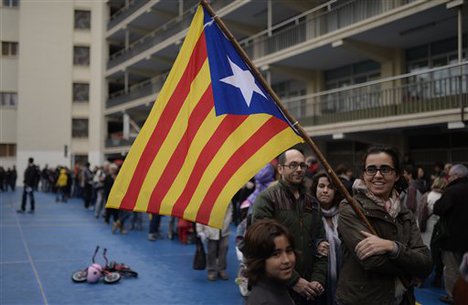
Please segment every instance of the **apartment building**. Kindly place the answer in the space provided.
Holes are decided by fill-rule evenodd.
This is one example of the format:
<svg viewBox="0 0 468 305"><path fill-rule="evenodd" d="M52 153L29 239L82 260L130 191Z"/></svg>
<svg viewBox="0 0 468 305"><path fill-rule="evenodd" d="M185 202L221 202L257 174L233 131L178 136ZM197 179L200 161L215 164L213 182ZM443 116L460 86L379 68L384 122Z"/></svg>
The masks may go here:
<svg viewBox="0 0 468 305"><path fill-rule="evenodd" d="M387 0L383 1L355 0L307 1L283 0L224 1L210 1L218 15L227 25L279 96L290 113L295 116L308 133L319 145L333 166L339 163L358 164L363 151L370 145L376 143L394 146L418 163L428 168L436 161L468 163L468 129L466 125L468 113L468 73L467 50L468 4L463 0ZM109 95L106 103L107 139L104 152L110 159L126 153L144 121L171 67L192 18L196 1L134 1L127 2L111 16L106 33L110 52L105 78L109 84Z"/></svg>
<svg viewBox="0 0 468 305"><path fill-rule="evenodd" d="M0 90L1 97L0 114L0 162L5 169L15 164L19 174L18 182L21 183L23 171L27 164L28 157L34 157L35 163L43 167L47 164L53 167L60 165L70 166L76 162L89 161L94 164L102 163L105 134L104 122L102 117L107 90L104 74L107 49L105 38L106 30L106 22L109 17L109 8L103 1L34 1L2 0L0 8L2 54L0 58L1 75Z"/></svg>
<svg viewBox="0 0 468 305"><path fill-rule="evenodd" d="M468 129L466 125L468 114L468 70L467 51L468 5L465 0L236 0L211 0L211 5L235 36L291 113L317 143L333 165L343 162L354 165L359 163L360 155L369 145L377 143L392 145L411 156L416 163L429 167L435 160L468 163ZM27 157L34 156L41 166L89 161L94 165L106 159L120 159L124 157L143 124L172 66L191 21L198 1L186 0L35 1L3 0L0 8L2 53L1 57L0 162L25 166Z"/></svg>

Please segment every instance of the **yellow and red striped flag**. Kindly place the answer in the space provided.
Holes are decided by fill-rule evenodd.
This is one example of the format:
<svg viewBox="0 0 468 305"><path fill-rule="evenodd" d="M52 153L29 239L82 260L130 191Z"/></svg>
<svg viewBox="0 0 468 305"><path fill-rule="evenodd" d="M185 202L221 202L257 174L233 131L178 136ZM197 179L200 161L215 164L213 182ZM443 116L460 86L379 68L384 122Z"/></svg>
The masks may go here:
<svg viewBox="0 0 468 305"><path fill-rule="evenodd" d="M267 92L254 77L246 64L206 10L200 5L195 15L179 54L159 95L145 123L130 150L112 188L106 207L176 216L188 220L220 228L223 222L224 214L233 195L267 163L288 148L303 141L298 135Z"/></svg>

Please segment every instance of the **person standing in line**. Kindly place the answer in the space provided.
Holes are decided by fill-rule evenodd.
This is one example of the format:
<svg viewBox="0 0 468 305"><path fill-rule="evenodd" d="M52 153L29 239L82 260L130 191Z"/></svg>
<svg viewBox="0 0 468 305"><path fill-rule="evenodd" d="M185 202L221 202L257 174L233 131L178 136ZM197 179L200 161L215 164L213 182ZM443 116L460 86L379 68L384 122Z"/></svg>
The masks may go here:
<svg viewBox="0 0 468 305"><path fill-rule="evenodd" d="M320 203L322 215L322 220L325 228L327 241L328 267L328 274L325 289L325 294L321 298L325 298L324 304L331 305L336 305L335 295L337 282L341 265L341 242L338 235L338 210L339 204L342 199L341 195L337 190L331 180L325 172L319 172L314 176L312 186L312 195L314 195Z"/></svg>
<svg viewBox="0 0 468 305"><path fill-rule="evenodd" d="M34 213L35 209L34 189L38 176L36 167L34 163L34 160L31 156L28 160L28 165L24 173L24 187L23 191L21 209L17 210L18 213L24 213L26 208L27 196L30 200L30 209L28 213Z"/></svg>
<svg viewBox="0 0 468 305"><path fill-rule="evenodd" d="M158 239L162 239L164 238L162 234L160 232L160 226L162 215L155 213L151 213L151 217L149 225L148 241L155 241Z"/></svg>
<svg viewBox="0 0 468 305"><path fill-rule="evenodd" d="M446 186L446 180L442 177L437 177L432 184L430 191L426 193L421 197L421 201L419 205L418 222L424 244L430 248L434 267L434 275L432 285L436 287L442 287L443 269L443 265L440 245L437 239L432 239L434 228L440 217L433 213L434 204L439 200Z"/></svg>
<svg viewBox="0 0 468 305"><path fill-rule="evenodd" d="M67 202L66 193L66 188L68 181L67 171L64 167L60 169L59 175L57 179L56 185L57 187L56 198L56 202L60 201L65 203Z"/></svg>
<svg viewBox="0 0 468 305"><path fill-rule="evenodd" d="M441 224L446 231L440 241L440 247L442 251L442 259L444 266L444 278L445 288L447 295L441 298L441 301L448 303L453 303L453 290L457 279L460 273L458 269L461 263L464 253L468 251L468 232L465 225L468 221L468 168L461 164L457 164L452 166L448 172L448 183L445 191L441 197L434 205L434 214L439 215Z"/></svg>
<svg viewBox="0 0 468 305"><path fill-rule="evenodd" d="M397 152L390 148L384 147L372 147L365 153L362 178L355 181L353 185L354 201L380 236L370 234L370 230L357 214L351 205L344 202L340 205L339 212L338 230L342 244L343 258L336 293L336 299L339 305L368 305L383 304L402 305L415 304L413 289L410 283L419 281L427 277L432 271L431 255L428 248L424 244L414 215L401 201L398 193L395 188L396 183L400 177L399 158Z"/></svg>
<svg viewBox="0 0 468 305"><path fill-rule="evenodd" d="M290 149L279 155L277 168L280 175L278 183L266 189L257 197L253 207L253 213L252 217L253 223L261 219L274 219L288 228L296 241L296 246L301 255L296 261L295 271L288 282L291 296L297 305L313 303L324 291L324 286L326 281L328 260L324 253L319 253L319 249L327 243L324 226L321 217L320 206L316 199L309 194L310 190L306 190L303 183L305 172L309 166L305 163L304 153L297 149Z"/></svg>
<svg viewBox="0 0 468 305"><path fill-rule="evenodd" d="M265 219L257 222L250 227L247 232L245 238L244 250L247 268L246 273L252 289L246 303L248 305L295 305L289 293L287 284L293 273L296 259L294 239L286 227L271 219Z"/></svg>
<svg viewBox="0 0 468 305"><path fill-rule="evenodd" d="M230 275L226 272L227 266L227 257L230 231L230 224L232 220L232 203L230 203L225 213L222 230L197 223L196 228L197 234L204 243L207 239L207 268L208 274L207 276L209 281L215 281L218 277L224 280L228 280Z"/></svg>
<svg viewBox="0 0 468 305"><path fill-rule="evenodd" d="M12 191L15 191L16 187L17 175L16 167L14 164L11 171L10 182L10 187Z"/></svg>
<svg viewBox="0 0 468 305"><path fill-rule="evenodd" d="M85 209L87 209L92 208L91 204L92 196L92 188L93 174L90 169L90 163L88 162L81 168L80 175L80 185L82 189L83 193L82 194Z"/></svg>

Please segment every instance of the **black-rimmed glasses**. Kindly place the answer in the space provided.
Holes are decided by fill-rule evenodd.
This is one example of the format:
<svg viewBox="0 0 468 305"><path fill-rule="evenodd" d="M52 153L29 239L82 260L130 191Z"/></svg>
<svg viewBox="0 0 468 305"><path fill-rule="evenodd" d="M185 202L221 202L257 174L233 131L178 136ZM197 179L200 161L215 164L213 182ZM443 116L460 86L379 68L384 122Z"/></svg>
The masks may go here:
<svg viewBox="0 0 468 305"><path fill-rule="evenodd" d="M365 173L370 176L372 176L376 175L378 171L384 176L391 174L394 170L395 169L390 166L386 165L379 166L381 167L373 166L373 165L365 168Z"/></svg>
<svg viewBox="0 0 468 305"><path fill-rule="evenodd" d="M308 167L308 165L307 164L303 162L301 163L296 162L292 162L289 164L282 164L282 166L289 167L289 169L294 170L295 170L299 167L303 170L307 169Z"/></svg>

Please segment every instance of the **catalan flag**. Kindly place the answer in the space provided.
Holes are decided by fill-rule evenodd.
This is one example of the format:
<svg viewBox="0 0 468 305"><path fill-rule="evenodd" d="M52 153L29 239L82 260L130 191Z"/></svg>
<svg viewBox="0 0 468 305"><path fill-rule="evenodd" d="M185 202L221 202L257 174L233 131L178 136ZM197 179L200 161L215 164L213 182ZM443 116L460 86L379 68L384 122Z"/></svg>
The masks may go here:
<svg viewBox="0 0 468 305"><path fill-rule="evenodd" d="M223 222L224 214L233 195L266 164L282 152L302 140L276 105L271 97L255 78L232 44L206 10L200 5L195 15L184 42L166 81L145 123L130 150L115 181L106 207L176 216L188 220L220 228Z"/></svg>

